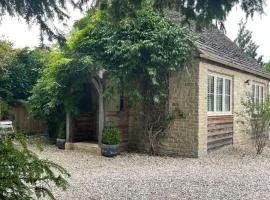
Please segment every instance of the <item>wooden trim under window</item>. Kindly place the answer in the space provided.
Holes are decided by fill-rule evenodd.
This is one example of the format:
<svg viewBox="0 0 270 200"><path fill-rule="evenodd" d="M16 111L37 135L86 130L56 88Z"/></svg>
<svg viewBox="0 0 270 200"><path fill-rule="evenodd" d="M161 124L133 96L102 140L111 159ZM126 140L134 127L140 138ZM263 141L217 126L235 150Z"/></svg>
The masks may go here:
<svg viewBox="0 0 270 200"><path fill-rule="evenodd" d="M233 117L232 115L230 116L222 116L208 117L207 124L207 151L219 148L226 145L231 145L233 142Z"/></svg>

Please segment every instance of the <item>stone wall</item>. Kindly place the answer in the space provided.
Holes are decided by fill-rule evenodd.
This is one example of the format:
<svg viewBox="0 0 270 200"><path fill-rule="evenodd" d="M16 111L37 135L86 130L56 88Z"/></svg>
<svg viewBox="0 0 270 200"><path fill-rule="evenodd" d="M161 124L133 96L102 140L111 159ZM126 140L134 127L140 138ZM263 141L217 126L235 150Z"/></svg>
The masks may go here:
<svg viewBox="0 0 270 200"><path fill-rule="evenodd" d="M178 116L173 120L165 136L161 138L159 143L158 150L159 154L173 155L189 157L198 157L198 88L198 61L194 61L192 64L192 67L184 68L172 74L170 79L169 92L169 112L171 113L177 111L187 114L187 117L185 118Z"/></svg>
<svg viewBox="0 0 270 200"><path fill-rule="evenodd" d="M239 122L239 114L237 114L243 110L242 102L247 99L247 93L252 93L252 83L258 83L264 85L264 96L268 95L269 91L269 80L251 74L227 67L223 65L205 60L200 61L199 74L199 110L199 152L205 152L207 137L207 78L208 72L227 76L232 77L232 103L233 125L233 145L237 146L249 143L249 136L246 132L244 127ZM249 84L245 81L249 80Z"/></svg>
<svg viewBox="0 0 270 200"><path fill-rule="evenodd" d="M159 155L181 156L190 157L197 157L198 155L198 83L198 64L199 66L197 59L192 65L192 67L182 69L176 72L172 73L169 84L169 112L171 113L177 111L183 112L189 115L185 118L177 117L172 121L170 126L167 132L164 136L160 137L156 150ZM142 113L142 106L138 106L130 112L129 135L129 147L133 150L141 151L142 152L146 151L148 145L148 141L144 133L144 123Z"/></svg>
<svg viewBox="0 0 270 200"><path fill-rule="evenodd" d="M242 102L247 98L247 93L252 91L252 83L259 83L264 85L264 95L266 96L269 92L269 81L261 77L250 74L245 72L230 68L221 64L202 59L193 61L192 67L186 68L173 73L170 78L169 93L169 112L177 111L177 110L188 114L187 118L176 117L173 121L165 136L160 138L157 148L157 153L163 155L172 155L190 157L199 157L207 155L207 125L208 121L207 106L207 81L208 73L213 73L228 76L232 78L232 111L233 125L233 145L238 146L248 143L250 137L244 132L245 130L242 125L238 122L240 117L236 114L243 110ZM145 151L147 145L147 140L143 132L144 122L141 114L142 110L142 107L138 107L129 114L129 147L135 150ZM249 79L249 84L245 83Z"/></svg>
<svg viewBox="0 0 270 200"><path fill-rule="evenodd" d="M146 150L147 138L145 137L144 130L144 122L142 112L143 112L142 108L142 104L138 104L137 106L129 111L129 149L130 151L134 151L145 152Z"/></svg>
<svg viewBox="0 0 270 200"><path fill-rule="evenodd" d="M120 151L126 151L128 148L128 141L129 135L128 131L129 125L129 115L127 107L127 105L124 105L124 107L121 111L120 108L120 95L116 93L116 94L113 95L113 98L105 100L104 111L105 109L105 124L106 126L106 122L114 122L119 128L121 133L120 142ZM126 104L126 101L123 102Z"/></svg>

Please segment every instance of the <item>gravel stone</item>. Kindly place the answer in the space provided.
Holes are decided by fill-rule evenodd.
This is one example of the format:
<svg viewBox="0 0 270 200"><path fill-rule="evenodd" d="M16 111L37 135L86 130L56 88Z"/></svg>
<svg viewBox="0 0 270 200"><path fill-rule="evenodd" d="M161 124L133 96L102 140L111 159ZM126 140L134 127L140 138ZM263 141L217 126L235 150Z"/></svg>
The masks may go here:
<svg viewBox="0 0 270 200"><path fill-rule="evenodd" d="M43 158L47 158L61 165L67 169L71 175L69 180L70 186L67 191L62 191L52 187L56 198L60 200L115 199L119 200L126 199L138 199L142 200L149 199L167 199L196 200L244 200L270 200L270 148L267 147L262 155L256 155L251 148L237 149L229 147L209 153L206 157L196 159L150 156L142 154L130 153L124 153L114 158L109 158L93 155L85 152L60 150L53 146L45 146L44 151L37 153Z"/></svg>

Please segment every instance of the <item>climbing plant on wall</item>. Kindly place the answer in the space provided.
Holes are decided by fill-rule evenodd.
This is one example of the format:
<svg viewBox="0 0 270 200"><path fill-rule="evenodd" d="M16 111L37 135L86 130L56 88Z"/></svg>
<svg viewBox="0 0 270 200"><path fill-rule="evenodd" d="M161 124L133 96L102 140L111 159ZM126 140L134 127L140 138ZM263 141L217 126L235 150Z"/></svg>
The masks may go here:
<svg viewBox="0 0 270 200"><path fill-rule="evenodd" d="M168 118L165 114L166 112L166 102L168 98L168 88L170 73L176 71L188 60L191 53L192 46L190 38L192 37L187 28L171 22L168 18L164 17L150 9L140 9L131 15L126 16L122 18L116 18L111 14L111 10L93 9L83 18L75 23L71 37L62 49L44 71L42 76L34 88L30 102L34 115L49 118L60 111L56 109L67 110L76 109L79 96L82 92L80 88L90 77L90 73L99 69L106 69L106 81L104 94L107 98L114 94L115 90L120 91L127 97L130 104L135 105L139 102L146 107L156 110L160 127L156 127L160 133L164 131ZM158 120L150 118L149 123Z"/></svg>
<svg viewBox="0 0 270 200"><path fill-rule="evenodd" d="M65 114L67 111L74 115L78 114L79 102L80 99L83 95L83 87L85 83L89 82L90 76L90 72L92 68L92 59L89 57L88 59L74 56L70 56L66 55L65 51L56 50L51 52L47 64L45 68L42 72L40 77L35 85L32 90L31 95L28 100L28 104L31 111L32 117L39 119L47 120L50 129L49 132L54 138L59 125L64 122L65 118Z"/></svg>
<svg viewBox="0 0 270 200"><path fill-rule="evenodd" d="M192 46L190 40L193 39L187 28L173 23L167 18L162 16L150 9L141 9L121 19L117 18L109 12L100 10L93 10L85 17L75 24L75 30L68 44L75 54L83 56L91 55L97 65L105 68L110 79L105 89L105 96L115 88L129 98L129 103L134 104L141 102L144 108L144 116L146 124L145 131L150 141L150 151L154 153L154 142L159 134L163 134L169 123L168 122L172 116L168 111L166 106L168 98L170 73L179 70L190 57Z"/></svg>
<svg viewBox="0 0 270 200"><path fill-rule="evenodd" d="M106 11L96 10L91 12L84 18L75 24L75 30L68 44L74 53L83 56L92 56L95 63L108 71L110 76L118 80L118 83L123 83L121 89L131 98L137 99L140 98L146 101L158 103L166 96L168 83L168 77L171 72L177 70L189 57L191 49L191 44L189 37L188 30L184 27L174 24L168 19L150 10L138 10L135 17L128 17L116 22L113 19ZM137 83L142 83L141 87L134 87ZM108 87L114 86L110 84Z"/></svg>

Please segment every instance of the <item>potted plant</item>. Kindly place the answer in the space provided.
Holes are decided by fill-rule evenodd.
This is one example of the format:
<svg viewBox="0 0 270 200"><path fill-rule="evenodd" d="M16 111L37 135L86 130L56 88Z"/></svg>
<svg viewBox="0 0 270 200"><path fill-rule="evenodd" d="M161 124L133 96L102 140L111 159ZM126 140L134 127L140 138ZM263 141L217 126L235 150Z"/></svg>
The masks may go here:
<svg viewBox="0 0 270 200"><path fill-rule="evenodd" d="M62 123L59 125L58 132L56 140L56 146L60 149L65 149L66 135L65 123Z"/></svg>
<svg viewBox="0 0 270 200"><path fill-rule="evenodd" d="M109 157L112 157L117 155L118 153L119 144L120 140L120 132L119 128L114 125L108 125L110 126L106 126L103 130L102 136L102 140L101 149L102 155Z"/></svg>

